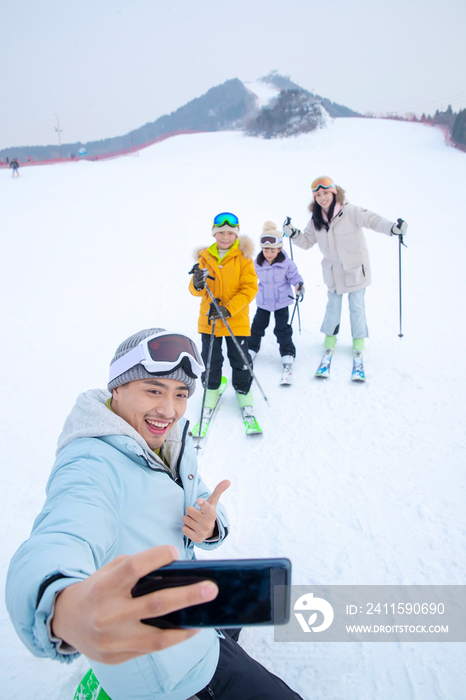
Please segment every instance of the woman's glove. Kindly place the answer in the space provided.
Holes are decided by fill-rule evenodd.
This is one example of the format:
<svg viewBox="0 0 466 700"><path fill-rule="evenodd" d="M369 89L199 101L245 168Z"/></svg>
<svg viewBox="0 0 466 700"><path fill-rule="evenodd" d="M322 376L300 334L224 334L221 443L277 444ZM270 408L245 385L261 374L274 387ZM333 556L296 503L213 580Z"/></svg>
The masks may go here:
<svg viewBox="0 0 466 700"><path fill-rule="evenodd" d="M407 222L400 218L398 218L397 223L392 226L391 233L395 235L402 236L404 236L406 233L408 225Z"/></svg>
<svg viewBox="0 0 466 700"><path fill-rule="evenodd" d="M300 231L291 225L291 218L287 217L284 222L282 231L282 235L285 237L293 238L294 237L300 233Z"/></svg>

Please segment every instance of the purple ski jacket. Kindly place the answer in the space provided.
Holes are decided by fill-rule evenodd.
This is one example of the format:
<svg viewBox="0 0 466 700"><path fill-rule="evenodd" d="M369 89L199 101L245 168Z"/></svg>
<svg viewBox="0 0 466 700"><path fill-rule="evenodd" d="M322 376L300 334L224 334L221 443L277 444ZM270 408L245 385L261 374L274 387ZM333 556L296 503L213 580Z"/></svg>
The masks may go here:
<svg viewBox="0 0 466 700"><path fill-rule="evenodd" d="M255 268L259 281L259 288L256 300L257 307L270 311L275 311L285 307L293 303L294 293L294 288L298 283L303 283L303 279L299 273L296 265L288 256L286 252L282 249L281 251L285 258L283 261L270 264L265 260L261 267L256 261L254 262Z"/></svg>

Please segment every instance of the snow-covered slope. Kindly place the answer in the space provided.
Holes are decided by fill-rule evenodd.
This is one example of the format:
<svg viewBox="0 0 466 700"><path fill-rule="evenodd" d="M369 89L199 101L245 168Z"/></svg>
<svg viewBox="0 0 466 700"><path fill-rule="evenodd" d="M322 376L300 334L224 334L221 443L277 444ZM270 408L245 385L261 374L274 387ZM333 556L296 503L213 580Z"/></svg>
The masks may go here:
<svg viewBox="0 0 466 700"><path fill-rule="evenodd" d="M403 216L410 224L403 254L403 339L398 338L398 240L368 231L374 281L366 296L370 339L366 342L366 385L350 383L352 352L346 303L330 381L320 382L313 376L321 355L322 336L319 331L326 300L318 250L293 252L308 291L301 307L302 335L294 325L297 356L294 387L279 388L280 362L274 336L270 328L254 367L270 401L268 407L255 389L257 413L265 438L246 438L233 392L229 388L200 458L204 479L212 486L227 477L233 485L224 495L234 529L221 551L222 557L288 556L292 560L294 584L463 584L465 555L464 326L464 263L466 248L461 211L466 169L466 156L445 146L441 132L416 124L341 118L324 130L286 140L249 139L238 133L202 134L173 138L130 157L104 162L85 162L23 169L17 182L2 170L0 187L3 228L1 255L2 487L0 565L3 579L10 557L27 535L44 499L44 488L63 421L80 391L106 384L108 364L119 341L141 328L159 326L197 333L198 301L187 292L193 247L212 242L210 227L213 216L224 209L237 212L245 233L256 241L267 218L281 224L286 215L300 228L307 222L311 180L325 173L346 189L349 200L393 220ZM244 631L244 647L309 700L456 700L463 697L466 679L462 644L275 644L271 628ZM88 664L83 659L69 666L31 657L15 636L2 603L0 610L2 661L0 696L6 700L70 700ZM199 390L189 405L188 417L197 418L201 396Z"/></svg>

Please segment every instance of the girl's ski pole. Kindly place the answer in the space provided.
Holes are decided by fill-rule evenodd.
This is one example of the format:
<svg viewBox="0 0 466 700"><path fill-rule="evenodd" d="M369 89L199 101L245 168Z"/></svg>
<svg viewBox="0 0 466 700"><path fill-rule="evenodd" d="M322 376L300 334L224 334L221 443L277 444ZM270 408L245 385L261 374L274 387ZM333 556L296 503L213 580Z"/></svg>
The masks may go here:
<svg viewBox="0 0 466 700"><path fill-rule="evenodd" d="M295 303L292 314L290 322L290 325L292 325L296 310L298 309L298 310L299 333L301 334L301 325L299 312L299 308L298 306L299 300L298 296L294 297L293 298L290 294L289 296L290 298L295 299Z"/></svg>
<svg viewBox="0 0 466 700"><path fill-rule="evenodd" d="M298 315L298 318L299 332L301 335L301 329L300 312L299 308L296 303L290 324L291 325L293 320L294 314L297 308ZM290 256L292 260L294 260L293 255L292 243L291 238L289 238L290 250ZM290 216L285 218L284 226L290 224L291 220Z"/></svg>

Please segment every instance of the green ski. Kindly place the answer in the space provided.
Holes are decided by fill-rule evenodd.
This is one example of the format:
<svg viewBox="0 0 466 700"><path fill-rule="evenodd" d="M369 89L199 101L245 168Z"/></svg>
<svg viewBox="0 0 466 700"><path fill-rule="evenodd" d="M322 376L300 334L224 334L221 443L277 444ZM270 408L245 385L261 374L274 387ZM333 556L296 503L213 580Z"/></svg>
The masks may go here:
<svg viewBox="0 0 466 700"><path fill-rule="evenodd" d="M244 424L247 435L259 435L263 432L258 423L255 417L252 413L252 406L244 406L241 410L243 417Z"/></svg>
<svg viewBox="0 0 466 700"><path fill-rule="evenodd" d="M111 700L109 696L105 692L91 669L90 668L81 681L75 693L74 700Z"/></svg>

